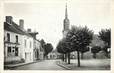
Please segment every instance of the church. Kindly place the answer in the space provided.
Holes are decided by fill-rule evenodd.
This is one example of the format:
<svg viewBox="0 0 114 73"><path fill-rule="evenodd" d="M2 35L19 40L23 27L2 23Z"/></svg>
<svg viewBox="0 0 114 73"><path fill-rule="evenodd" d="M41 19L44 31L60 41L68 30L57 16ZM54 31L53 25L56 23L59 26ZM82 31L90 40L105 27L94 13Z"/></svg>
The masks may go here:
<svg viewBox="0 0 114 73"><path fill-rule="evenodd" d="M65 18L63 22L63 38L65 38L68 31L69 30L70 22L68 18L67 6L67 2L66 4L65 13Z"/></svg>
<svg viewBox="0 0 114 73"><path fill-rule="evenodd" d="M68 18L68 12L67 8L67 4L66 2L65 15L65 19L63 21L63 38L65 38L70 28L70 20ZM76 58L76 53L78 52L75 52L77 51L71 52L71 56L70 54L71 58L74 58L72 59Z"/></svg>
<svg viewBox="0 0 114 73"><path fill-rule="evenodd" d="M68 18L68 13L67 4L66 2L65 13L65 19L63 21L63 29L62 34L63 32L63 38L65 38L67 34L70 29L70 20ZM104 46L103 41L98 38L98 35L94 34L96 35L93 35L93 38L92 43L90 43L90 47L94 46L92 44L96 44L100 46ZM84 58L89 59L93 58L92 57L91 48L90 51L89 51L84 54ZM73 59L77 58L77 54L76 56L77 52L75 51L73 52L71 52L70 55L71 59ZM96 55L98 56L96 57L101 58L105 58L104 54L102 51Z"/></svg>

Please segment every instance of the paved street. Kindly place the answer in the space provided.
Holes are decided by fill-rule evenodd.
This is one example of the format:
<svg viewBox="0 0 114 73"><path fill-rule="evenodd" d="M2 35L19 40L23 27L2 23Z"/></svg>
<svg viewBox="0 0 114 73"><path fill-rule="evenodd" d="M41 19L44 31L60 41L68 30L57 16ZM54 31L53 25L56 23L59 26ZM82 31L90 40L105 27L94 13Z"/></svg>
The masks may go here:
<svg viewBox="0 0 114 73"><path fill-rule="evenodd" d="M81 67L77 67L77 60L75 59L73 60L71 60L71 64L64 64L63 63L64 67L70 68L72 70L110 70L110 59L92 59L86 60L87 59L79 61L81 62ZM25 65L16 67L11 70L64 70L67 69L60 66L57 65L57 61L60 61L58 60L46 60L38 62Z"/></svg>
<svg viewBox="0 0 114 73"><path fill-rule="evenodd" d="M43 61L34 63L22 66L16 67L13 69L18 70L64 70L66 69L57 65L56 66L56 61L58 60L45 60Z"/></svg>

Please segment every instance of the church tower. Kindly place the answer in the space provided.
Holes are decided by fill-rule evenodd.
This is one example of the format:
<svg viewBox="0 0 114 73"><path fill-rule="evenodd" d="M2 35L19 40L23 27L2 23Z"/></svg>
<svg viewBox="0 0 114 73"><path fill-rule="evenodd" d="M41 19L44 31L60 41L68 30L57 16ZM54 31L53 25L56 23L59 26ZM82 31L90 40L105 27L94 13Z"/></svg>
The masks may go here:
<svg viewBox="0 0 114 73"><path fill-rule="evenodd" d="M65 14L65 18L63 22L63 38L65 38L67 33L68 32L70 23L68 17L67 7L67 3L66 2Z"/></svg>

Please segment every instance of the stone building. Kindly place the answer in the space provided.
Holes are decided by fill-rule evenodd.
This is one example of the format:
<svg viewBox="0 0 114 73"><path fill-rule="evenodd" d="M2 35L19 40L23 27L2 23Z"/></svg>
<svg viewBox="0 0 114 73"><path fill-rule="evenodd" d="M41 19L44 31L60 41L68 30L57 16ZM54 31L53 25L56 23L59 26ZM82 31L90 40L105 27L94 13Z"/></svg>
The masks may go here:
<svg viewBox="0 0 114 73"><path fill-rule="evenodd" d="M40 42L36 39L35 38L34 36L29 33L24 28L24 20L20 19L22 20L19 20L19 25L17 24L13 21L13 17L11 16L6 16L6 21L4 23L4 62L6 63L11 62L15 63L13 62L23 62L21 61L26 62L32 62L36 59L38 59L38 55L39 56L37 52L40 52L41 52L42 54L43 50L42 52L41 51L37 51L34 49L38 48L36 49L41 50L41 46Z"/></svg>
<svg viewBox="0 0 114 73"><path fill-rule="evenodd" d="M43 49L39 40L37 40L37 46L39 47L38 52L39 50L38 58L41 60L45 59L44 58L44 49Z"/></svg>
<svg viewBox="0 0 114 73"><path fill-rule="evenodd" d="M31 29L28 29L28 33L33 37L33 48L34 48L33 52L34 56L33 54L34 61L37 60L42 60L43 58L43 54L44 52L43 47L42 49L39 39L38 41L36 37L38 33L39 32L32 32Z"/></svg>
<svg viewBox="0 0 114 73"><path fill-rule="evenodd" d="M4 61L7 62L11 62L13 60L14 61L18 61L16 60L21 61L21 51L20 53L21 49L21 45L22 41L21 42L23 34L23 33L17 29L12 25L16 24L13 22L13 18L10 16L6 16L6 21L4 23Z"/></svg>

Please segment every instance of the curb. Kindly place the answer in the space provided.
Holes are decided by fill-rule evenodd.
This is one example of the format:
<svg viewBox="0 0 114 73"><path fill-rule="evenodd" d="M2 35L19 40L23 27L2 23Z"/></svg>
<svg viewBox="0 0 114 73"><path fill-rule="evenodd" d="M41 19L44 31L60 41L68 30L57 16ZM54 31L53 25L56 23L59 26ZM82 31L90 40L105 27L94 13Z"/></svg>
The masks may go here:
<svg viewBox="0 0 114 73"><path fill-rule="evenodd" d="M71 68L64 66L66 65L61 64L58 62L56 62L57 65L62 67L68 70L71 70Z"/></svg>
<svg viewBox="0 0 114 73"><path fill-rule="evenodd" d="M36 61L34 62L26 63L18 65L11 66L5 65L4 64L4 69L7 68L5 69L10 69L16 67L26 65L38 62L42 62L40 61Z"/></svg>

